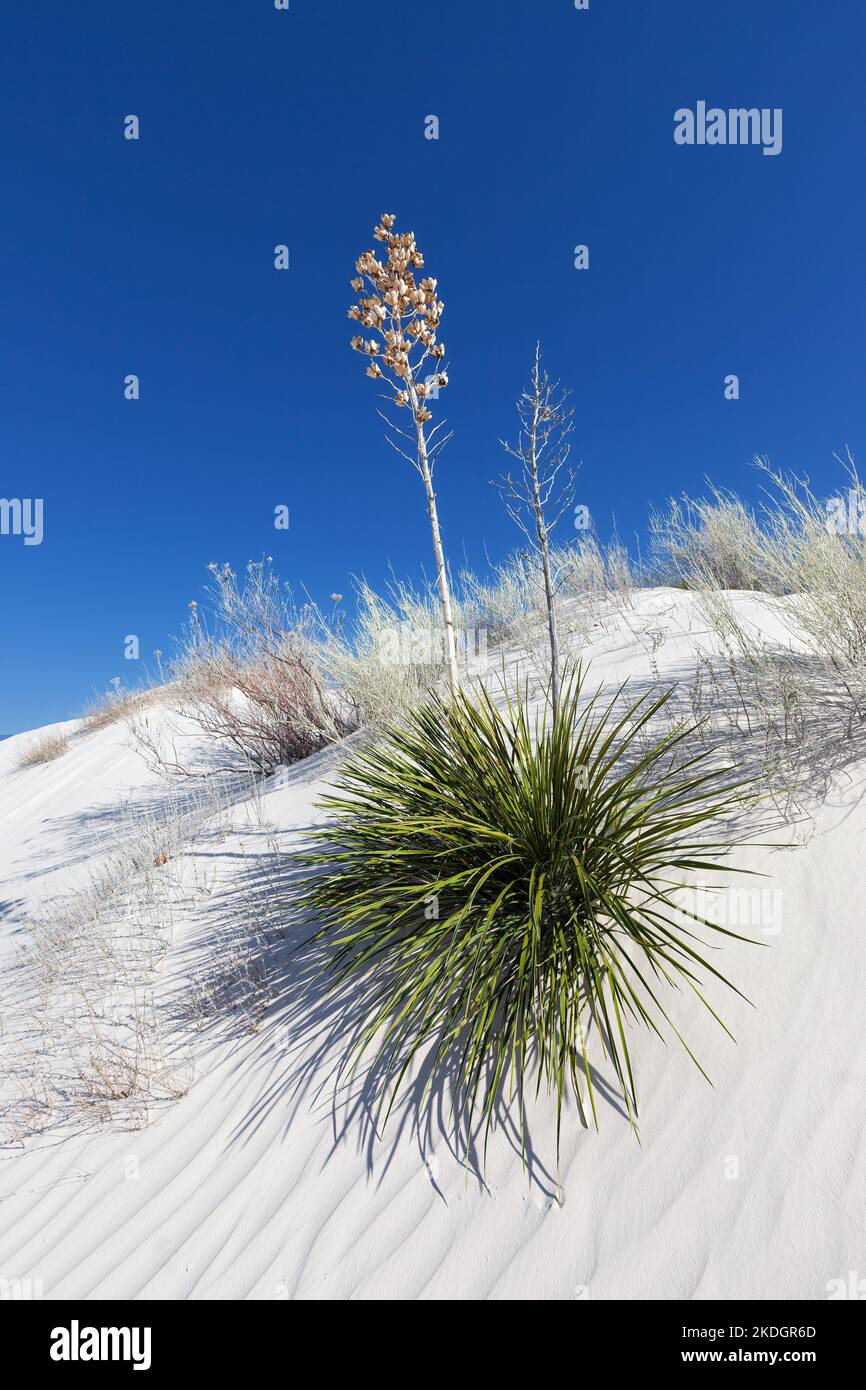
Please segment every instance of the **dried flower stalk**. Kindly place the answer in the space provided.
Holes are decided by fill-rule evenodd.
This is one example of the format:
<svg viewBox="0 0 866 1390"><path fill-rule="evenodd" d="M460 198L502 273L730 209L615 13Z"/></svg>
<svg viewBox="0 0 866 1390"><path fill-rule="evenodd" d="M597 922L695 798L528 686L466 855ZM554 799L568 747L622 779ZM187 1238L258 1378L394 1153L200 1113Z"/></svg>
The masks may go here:
<svg viewBox="0 0 866 1390"><path fill-rule="evenodd" d="M373 232L374 238L385 245L388 254L380 260L372 249L358 257L352 288L359 297L347 314L372 336L354 336L351 346L368 359L366 374L390 388L386 398L394 408L409 410L412 425L405 430L380 411L390 431L408 444L409 451L388 434L388 442L417 469L423 479L437 569L437 579L445 631L445 648L451 690L459 686L451 597L433 484L435 460L452 435L440 434L444 421L428 430L434 415L429 405L448 384L444 345L436 338L445 304L438 298L436 279L415 277L425 264L412 232L399 233L394 230L395 215L385 213Z"/></svg>

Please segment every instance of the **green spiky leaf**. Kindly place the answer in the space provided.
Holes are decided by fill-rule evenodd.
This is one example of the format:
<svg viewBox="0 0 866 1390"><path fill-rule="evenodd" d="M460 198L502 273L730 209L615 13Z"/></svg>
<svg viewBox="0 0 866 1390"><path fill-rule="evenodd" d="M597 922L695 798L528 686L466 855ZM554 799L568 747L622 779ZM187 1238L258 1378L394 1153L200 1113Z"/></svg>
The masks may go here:
<svg viewBox="0 0 866 1390"><path fill-rule="evenodd" d="M705 958L692 926L722 930L684 910L676 892L685 874L721 871L729 846L706 831L743 801L744 787L683 746L693 728L679 727L658 737L648 732L669 695L622 702L622 687L610 698L584 697L585 675L578 669L564 687L557 719L531 718L525 697L506 699L501 709L487 691L432 700L345 764L321 807L330 814L302 859L314 871L305 890L306 905L316 916L332 989L362 974L366 1012L357 1051L375 1050L383 1113L387 1114L412 1060L424 1051L434 1079L444 1068L456 1098L456 1119L471 1127L478 1106L487 1135L501 1087L516 1097L522 1128L525 1089L531 1075L556 1095L558 1148L563 1102L569 1089L599 1123L587 1042L594 1031L618 1079L634 1126L639 1110L628 1033L638 1023L660 1034L666 1023L700 1066L667 1015L664 994L683 985L718 1019L700 989L701 971L729 984Z"/></svg>

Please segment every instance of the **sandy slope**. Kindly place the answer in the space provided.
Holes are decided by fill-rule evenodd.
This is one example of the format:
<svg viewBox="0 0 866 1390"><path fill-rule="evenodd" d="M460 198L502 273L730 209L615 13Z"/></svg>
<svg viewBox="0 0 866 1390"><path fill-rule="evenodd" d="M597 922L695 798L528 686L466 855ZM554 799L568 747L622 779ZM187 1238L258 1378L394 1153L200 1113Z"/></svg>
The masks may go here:
<svg viewBox="0 0 866 1390"><path fill-rule="evenodd" d="M866 766L853 767L817 812L814 833L804 846L751 852L750 862L770 875L763 886L781 890L781 929L765 936L766 947L726 947L723 965L757 1007L716 994L738 1045L683 1000L673 1008L715 1084L710 1088L677 1046L635 1034L642 1145L638 1146L611 1087L598 1134L582 1129L572 1109L566 1125L557 1202L550 1106L539 1102L531 1116L532 1162L524 1173L506 1122L492 1139L484 1184L451 1154L444 1109L418 1135L410 1106L395 1117L382 1140L373 1136L361 1081L336 1103L327 1077L342 1023L317 997L299 989L290 955L279 957L274 982L279 996L252 1031L229 999L204 1029L184 1015L190 982L231 959L239 931L264 891L260 873L275 840L286 875L328 765L297 768L260 800L235 806L224 833L198 836L172 870L179 886L169 951L158 969L160 1002L176 1023L172 1043L195 1069L182 1098L153 1105L146 1128L127 1129L123 1119L34 1137L0 1149L0 1279L41 1279L45 1296L197 1298L377 1297L662 1298L825 1298L829 1280L866 1276L866 1146L863 1111L866 1053L863 1027L866 811L861 799ZM103 855L113 836L112 809L126 799L158 799L165 791L144 768L122 725L74 740L64 759L38 768L17 769L25 735L0 744L0 960L3 1007L16 998L16 963L29 942L28 922L51 896L82 882L94 842ZM667 634L654 656L664 674L683 669L700 626L687 595L666 592L639 597L638 617ZM599 631L593 669L598 677L648 676L651 657L646 643L622 624ZM744 596L740 602L762 622L759 603ZM284 922L276 936L291 944L293 923Z"/></svg>

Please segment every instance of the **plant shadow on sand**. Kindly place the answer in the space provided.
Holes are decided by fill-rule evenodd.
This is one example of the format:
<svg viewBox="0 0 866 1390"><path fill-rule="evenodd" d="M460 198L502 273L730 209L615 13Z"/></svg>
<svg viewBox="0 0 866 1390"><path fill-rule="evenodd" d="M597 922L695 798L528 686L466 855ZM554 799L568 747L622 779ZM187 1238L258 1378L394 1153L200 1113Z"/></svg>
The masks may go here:
<svg viewBox="0 0 866 1390"><path fill-rule="evenodd" d="M866 761L866 709L826 660L804 653L781 651L776 654L770 680L743 659L716 663L711 673L706 668L701 686L697 684L693 670L675 686L669 708L671 719L702 718L702 728L693 738L716 759L728 762L734 779L752 782L766 794L781 823L811 822L811 811L833 794L843 793L849 809L863 797L853 770Z"/></svg>
<svg viewBox="0 0 866 1390"><path fill-rule="evenodd" d="M333 989L327 977L327 950L321 942L309 943L316 923L302 921L296 905L305 881L294 854L304 846L306 829L296 827L258 857L243 856L240 870L209 906L206 919L184 947L192 973L204 976L207 1005L197 1021L239 1041L257 1033L255 1061L262 1083L232 1138L240 1143L278 1109L286 1132L304 1106L329 1118L332 1144L326 1163L343 1143L354 1141L365 1155L368 1173L382 1179L408 1135L413 1137L423 1163L443 1145L481 1188L485 1187L482 1125L455 1114L455 1067L446 1059L433 1069L431 1044L406 1076L383 1131L381 1101L384 1067L374 1051L353 1059L382 976L357 975ZM732 672L729 689L717 682L712 719L681 748L681 758L705 751L730 767L733 782L767 777L768 753L779 776L776 797L719 823L719 836L734 846L776 833L781 848L789 839L794 815L782 774L795 770L798 798L825 796L831 776L866 757L866 724L852 721L838 690L828 685L816 698L815 728L807 746L778 739L771 728L763 739L736 725L742 714L742 674ZM495 1100L490 1144L504 1139L525 1167L529 1182L553 1199L559 1191L555 1165L533 1142L532 1115L527 1115L523 1139L516 1105L502 1085ZM598 1097L627 1121L622 1091L592 1068L592 1081ZM674 694L665 716L668 725L693 714L689 687L672 679ZM198 1007L193 999L177 994L178 1020L188 1024ZM629 682L624 696L659 693L659 681ZM243 942L244 968L220 943ZM567 1113L587 1126L573 1101ZM815 681L816 673L803 658L803 672ZM301 781L310 780L302 764L294 775Z"/></svg>
<svg viewBox="0 0 866 1390"><path fill-rule="evenodd" d="M355 1142L370 1175L380 1181L409 1137L437 1187L429 1157L444 1150L484 1189L483 1134L454 1117L456 1067L422 1058L405 1079L383 1132L380 1111L383 1069L371 1050L353 1069L349 1064L369 1015L370 1000L380 980L357 975L335 990L328 987L326 951L321 943L299 949L315 931L315 923L302 921L296 903L304 878L296 859L307 838L308 827L246 829L239 848L223 843L235 830L218 831L210 818L216 799L224 810L250 796L250 785L223 786L215 799L202 787L182 783L164 791L147 791L138 804L99 809L69 820L70 844L84 857L86 843L122 844L137 824L172 826L181 858L221 867L221 884L206 901L193 905L189 929L172 951L172 985L162 1001L167 1022L246 1050L244 1077L250 1077L250 1100L231 1137L241 1143L276 1112L284 1131L306 1111L328 1119L331 1135L328 1163L341 1145ZM780 847L791 842L792 826L809 822L808 808L866 758L866 721L851 714L851 702L831 671L811 657L785 656L801 688L810 690L810 701L786 728L785 713L749 688L749 671L734 667L715 674L708 719L681 749L682 757L703 751L731 769L731 781L756 779L776 792L760 809L718 822L718 836L733 845L773 836ZM559 1188L550 1143L534 1142L533 1121L546 1116L543 1085L539 1101L527 1116L522 1140L520 1118L504 1087L495 1098L490 1145L506 1141L534 1187L553 1200ZM623 699L674 690L657 733L694 715L694 668L682 667L664 679L629 680ZM266 815L271 814L269 791L304 788L328 777L347 751L345 744L290 767L259 786ZM601 1103L628 1121L621 1089L592 1067L592 1084ZM845 811L861 793L852 780L839 794ZM572 1100L563 1120L586 1125ZM195 843L183 844L190 830Z"/></svg>
<svg viewBox="0 0 866 1390"><path fill-rule="evenodd" d="M301 920L293 905L306 880L287 852L256 868L245 866L224 892L218 910L222 928L234 939L239 918L260 923L270 918L270 929L255 929L259 947L243 972L213 964L220 938L190 942L186 951L209 962L211 1011L206 1025L239 1045L256 1033L254 1066L264 1082L232 1135L233 1142L244 1142L276 1109L285 1135L303 1110L327 1119L332 1137L325 1167L343 1144L353 1141L365 1157L368 1175L381 1182L408 1136L413 1138L434 1188L445 1201L428 1161L444 1147L459 1168L485 1189L483 1142L477 1117L473 1126L454 1117L456 1097L451 1079L457 1073L447 1057L434 1071L429 1047L404 1079L385 1125L381 1102L384 1065L375 1056L375 1045L360 1060L353 1059L381 976L358 975L334 988L330 987L327 949L309 940L316 924ZM522 1141L516 1109L502 1086L495 1100L490 1147L499 1133L525 1165L528 1181L552 1200L557 1194L556 1171L545 1163L534 1145L529 1118ZM591 1072L596 1094L628 1120L623 1095L592 1067ZM190 1023L189 1000L178 997L178 1022ZM277 921L273 909L275 887L283 908ZM208 915L208 931L214 931L214 916ZM461 1047L457 1039L452 1050L456 1060Z"/></svg>

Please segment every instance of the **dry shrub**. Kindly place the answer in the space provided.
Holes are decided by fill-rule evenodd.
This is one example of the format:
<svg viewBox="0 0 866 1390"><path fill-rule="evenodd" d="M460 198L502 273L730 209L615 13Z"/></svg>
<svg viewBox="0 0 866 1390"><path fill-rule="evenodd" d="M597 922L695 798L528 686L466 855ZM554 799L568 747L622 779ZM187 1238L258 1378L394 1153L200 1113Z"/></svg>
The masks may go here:
<svg viewBox="0 0 866 1390"><path fill-rule="evenodd" d="M154 698L156 690L128 691L119 689L106 691L95 699L86 709L82 729L84 733L95 732L120 721L137 716Z"/></svg>
<svg viewBox="0 0 866 1390"><path fill-rule="evenodd" d="M195 722L209 737L235 750L243 761L264 774L308 757L351 732L356 724L341 713L336 700L332 699L303 645L287 637L278 649L251 663L242 663L229 647L222 645L209 652L178 687L178 711Z"/></svg>
<svg viewBox="0 0 866 1390"><path fill-rule="evenodd" d="M308 604L299 612L267 561L249 563L242 583L228 565L210 567L214 580L208 592L212 610L210 629L196 604L192 604L191 627L173 691L177 709L214 740L238 753L242 762L265 775L277 767L299 761L347 735L357 727L357 715L351 701L329 689L318 657L317 614Z"/></svg>
<svg viewBox="0 0 866 1390"><path fill-rule="evenodd" d="M68 736L61 733L48 733L40 736L33 740L26 748L21 757L19 766L26 767L47 763L60 757L67 751L69 744Z"/></svg>

